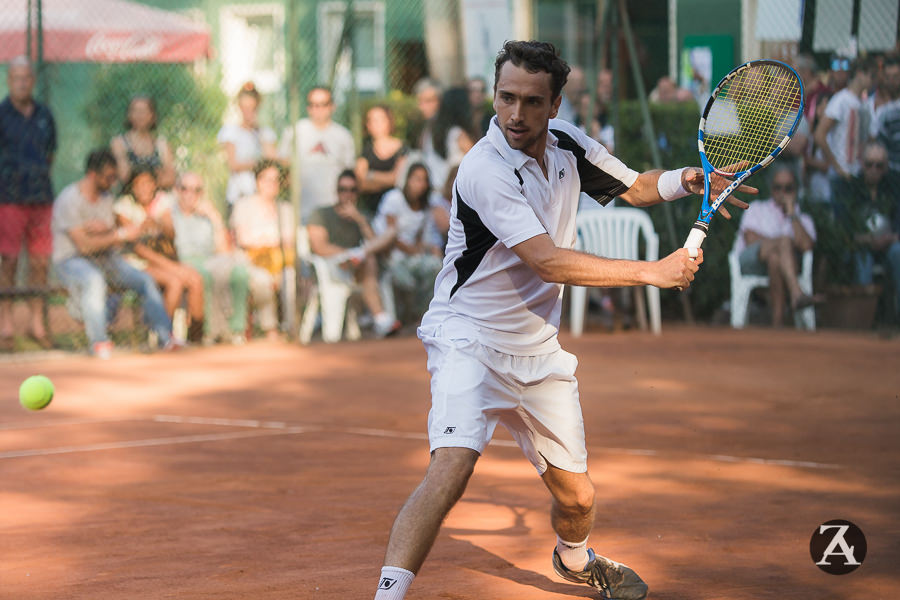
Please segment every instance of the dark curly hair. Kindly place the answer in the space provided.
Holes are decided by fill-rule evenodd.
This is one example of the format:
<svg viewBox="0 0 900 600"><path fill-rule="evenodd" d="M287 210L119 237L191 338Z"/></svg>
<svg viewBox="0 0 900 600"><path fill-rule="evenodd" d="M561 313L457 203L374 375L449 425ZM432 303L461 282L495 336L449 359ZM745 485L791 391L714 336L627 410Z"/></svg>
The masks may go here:
<svg viewBox="0 0 900 600"><path fill-rule="evenodd" d="M502 66L510 60L514 66L521 67L530 73L545 72L551 74L551 100L555 100L559 96L571 69L567 63L561 59L555 46L552 43L533 41L506 41L503 47L498 54L495 63L495 76L494 87L496 88Z"/></svg>

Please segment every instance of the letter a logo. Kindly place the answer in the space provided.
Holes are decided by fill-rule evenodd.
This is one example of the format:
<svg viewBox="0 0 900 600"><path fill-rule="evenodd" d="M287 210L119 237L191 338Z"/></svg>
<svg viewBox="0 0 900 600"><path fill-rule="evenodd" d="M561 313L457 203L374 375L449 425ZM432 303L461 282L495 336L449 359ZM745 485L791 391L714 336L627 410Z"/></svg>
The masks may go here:
<svg viewBox="0 0 900 600"><path fill-rule="evenodd" d="M830 574L838 575L850 573L859 567L865 559L867 548L865 537L862 531L853 523L845 520L833 520L822 524L814 531L810 543L810 553L814 563L822 570Z"/></svg>

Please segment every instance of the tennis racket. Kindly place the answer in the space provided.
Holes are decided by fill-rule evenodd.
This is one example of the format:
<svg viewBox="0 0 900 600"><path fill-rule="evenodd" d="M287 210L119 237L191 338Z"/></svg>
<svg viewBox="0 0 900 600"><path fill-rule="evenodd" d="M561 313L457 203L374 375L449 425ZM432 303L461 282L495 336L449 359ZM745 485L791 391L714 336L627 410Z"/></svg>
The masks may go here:
<svg viewBox="0 0 900 600"><path fill-rule="evenodd" d="M698 146L704 177L704 196L699 215L688 236L684 247L689 249L690 256L694 258L707 235L712 217L724 201L752 175L772 163L789 142L797 127L803 112L803 86L795 70L782 62L771 60L754 60L737 67L723 78L712 92L699 123ZM723 180L719 177L713 185L715 176L726 177L730 182L710 204L711 191L721 186Z"/></svg>

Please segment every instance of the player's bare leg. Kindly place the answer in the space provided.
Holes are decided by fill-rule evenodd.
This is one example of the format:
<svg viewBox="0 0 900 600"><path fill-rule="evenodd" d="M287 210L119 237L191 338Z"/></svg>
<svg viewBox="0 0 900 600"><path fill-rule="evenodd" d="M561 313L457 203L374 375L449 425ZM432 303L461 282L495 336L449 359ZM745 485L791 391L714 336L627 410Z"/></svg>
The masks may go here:
<svg viewBox="0 0 900 600"><path fill-rule="evenodd" d="M558 536L557 546L553 554L554 571L568 581L586 584L600 591L606 597L628 600L643 600L647 596L648 587L630 567L595 554L592 549L587 548L587 539L594 522L594 487L587 473L574 473L565 471L549 465L542 477L553 497L551 512L551 523Z"/></svg>
<svg viewBox="0 0 900 600"><path fill-rule="evenodd" d="M444 519L450 510L462 496L480 454L467 448L438 448L432 454L431 461L423 481L410 496L400 511L392 528L386 552L383 571L376 598L402 598L412 579L411 575L397 587L390 570L402 570L414 575L418 572L437 536Z"/></svg>

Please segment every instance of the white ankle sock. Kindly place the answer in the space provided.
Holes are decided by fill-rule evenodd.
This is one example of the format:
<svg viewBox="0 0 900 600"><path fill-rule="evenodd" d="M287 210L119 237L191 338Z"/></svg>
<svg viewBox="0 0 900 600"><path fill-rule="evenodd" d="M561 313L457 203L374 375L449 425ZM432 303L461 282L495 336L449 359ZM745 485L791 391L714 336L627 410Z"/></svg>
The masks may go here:
<svg viewBox="0 0 900 600"><path fill-rule="evenodd" d="M583 571L588 562L587 543L587 538L580 542L569 542L562 540L558 535L556 548L562 562L568 569L575 571Z"/></svg>
<svg viewBox="0 0 900 600"><path fill-rule="evenodd" d="M375 595L375 600L402 600L414 578L415 574L405 569L397 567L383 566L377 591Z"/></svg>

